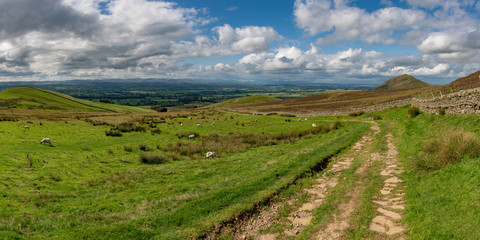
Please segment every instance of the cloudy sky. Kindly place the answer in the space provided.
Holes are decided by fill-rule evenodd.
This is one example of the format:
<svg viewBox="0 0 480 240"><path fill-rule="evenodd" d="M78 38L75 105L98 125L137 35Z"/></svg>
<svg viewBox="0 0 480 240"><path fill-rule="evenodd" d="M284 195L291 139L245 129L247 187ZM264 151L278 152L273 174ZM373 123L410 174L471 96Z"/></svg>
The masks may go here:
<svg viewBox="0 0 480 240"><path fill-rule="evenodd" d="M134 0L0 0L0 81L35 80L156 78L256 81L299 81L349 83L376 83L401 74L409 74L431 83L442 84L480 70L480 1L476 0L227 0L174 0L170 1Z"/></svg>

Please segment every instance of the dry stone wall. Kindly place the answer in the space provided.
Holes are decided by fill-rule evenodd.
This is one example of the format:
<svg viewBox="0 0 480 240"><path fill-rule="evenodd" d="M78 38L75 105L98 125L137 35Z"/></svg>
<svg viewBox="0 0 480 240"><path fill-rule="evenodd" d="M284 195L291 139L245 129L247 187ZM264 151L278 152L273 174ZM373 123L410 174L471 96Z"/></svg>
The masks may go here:
<svg viewBox="0 0 480 240"><path fill-rule="evenodd" d="M438 113L440 108L445 109L445 113L450 114L459 114L463 113L468 114L480 114L480 88L473 88L475 89L463 90L457 92L426 99L412 98L411 103L412 107L413 106L419 107L420 110L427 113Z"/></svg>

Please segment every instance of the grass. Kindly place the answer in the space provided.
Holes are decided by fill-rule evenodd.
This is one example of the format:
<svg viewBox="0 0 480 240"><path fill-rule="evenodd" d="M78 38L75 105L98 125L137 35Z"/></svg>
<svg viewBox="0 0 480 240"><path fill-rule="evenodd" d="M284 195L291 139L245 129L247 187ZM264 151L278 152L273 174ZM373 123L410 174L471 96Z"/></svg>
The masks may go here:
<svg viewBox="0 0 480 240"><path fill-rule="evenodd" d="M412 108L411 106L408 110L408 117L411 118L415 118L417 116L421 113L419 108L417 107L412 106Z"/></svg>
<svg viewBox="0 0 480 240"><path fill-rule="evenodd" d="M289 131L298 132L312 129L311 122L284 122L285 117L218 112L201 111L188 115L176 115L156 125L163 133L154 135L149 132L125 132L122 137L111 137L104 135L110 126L129 121L132 115L127 115L118 123L118 116L108 114L94 118L110 125L93 125L71 116L60 121L29 120L30 131L23 128L27 120L9 121L0 122L0 152L0 167L3 171L0 180L0 217L0 238L53 239L143 239L147 238L166 239L182 239L198 236L218 222L227 220L239 212L246 211L294 181L321 161L356 141L367 128L367 124L347 122L336 130L291 142L270 146L253 147L237 152L231 152L217 159L187 158L176 153L163 151L163 147L181 141L175 134L179 132L196 132L203 137L214 133L220 136L233 136L237 134L278 135ZM137 148L143 143L150 148L151 159L160 159L163 164L145 164L137 159L150 158ZM44 137L51 137L54 147L40 145L38 141ZM142 115L138 115L133 121L139 124ZM319 126L325 123L319 119L313 120ZM205 127L197 128L196 123L202 123ZM214 126L206 123L216 121Z"/></svg>
<svg viewBox="0 0 480 240"><path fill-rule="evenodd" d="M455 139L464 134L460 132L470 132L477 136L480 134L480 118L475 115L448 115L444 116L423 114L397 126L399 140L398 145L401 159L406 167L404 177L407 186L406 193L407 206L404 212L405 216L405 221L410 227L408 234L412 239L445 239L449 238L460 239L480 239L480 224L478 220L479 212L480 195L477 189L480 189L480 168L478 157L466 157L452 164L441 164L441 168L435 167L436 171L425 171L417 168L415 157L421 155L423 151L429 152L433 149L441 149L451 144L450 141ZM449 136L441 137L451 130L455 131L458 136L448 140ZM436 142L440 143L438 147L430 144ZM471 134L467 134L467 138L473 138ZM457 142L454 146L464 145ZM437 151L433 151L433 155L437 155ZM427 146L421 144L427 141Z"/></svg>
<svg viewBox="0 0 480 240"><path fill-rule="evenodd" d="M75 110L106 112L151 112L150 110L134 107L111 104L100 103L79 99L66 95L54 92L28 87L13 87L0 92L0 101L1 101L10 106L40 109L52 109Z"/></svg>
<svg viewBox="0 0 480 240"><path fill-rule="evenodd" d="M165 155L161 154L147 153L149 154L144 154L140 155L139 160L141 163L150 164L160 164L165 163L168 161L168 157Z"/></svg>
<svg viewBox="0 0 480 240"><path fill-rule="evenodd" d="M443 133L438 137L429 139L424 142L421 150L418 156L413 159L413 165L420 170L435 170L457 163L463 159L468 158L478 158L480 155L480 142L474 133L465 132L457 130L458 131L447 131Z"/></svg>

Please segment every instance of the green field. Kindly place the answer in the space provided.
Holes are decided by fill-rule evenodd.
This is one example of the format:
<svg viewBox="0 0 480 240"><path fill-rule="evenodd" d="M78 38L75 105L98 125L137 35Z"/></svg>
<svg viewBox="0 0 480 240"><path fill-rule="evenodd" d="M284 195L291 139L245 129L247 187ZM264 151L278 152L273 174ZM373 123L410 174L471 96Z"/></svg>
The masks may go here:
<svg viewBox="0 0 480 240"><path fill-rule="evenodd" d="M267 203L272 196L294 187L299 177L308 176L320 164L348 148L366 133L370 124L361 120L372 115L383 129L375 143L374 150L383 152L386 148L383 136L389 132L393 133L405 170L402 177L407 185L406 194L405 222L409 227L407 235L414 239L442 239L446 238L475 239L480 238L479 208L480 170L477 158L468 158L435 170L422 170L415 167L415 159L424 148L424 141L437 138L443 129L463 131L480 135L480 117L471 115L451 115L443 116L422 114L412 119L407 118L408 106L350 117L309 117L307 121L297 121L297 117L243 114L209 109L178 113L164 113L107 115L92 112L88 117L72 115L62 121L40 120L24 113L15 119L15 110L7 121L0 121L0 197L0 239L185 239L200 236L215 225L229 220L241 213L253 210L257 204ZM346 235L348 239L369 238L373 235L366 230L375 212L371 200L381 186L380 163L373 164L360 180L354 173L361 163L357 163L343 175L347 180L341 183L323 207L316 211L318 224L324 224L334 211L330 209L346 199L345 195L359 180L369 184L360 195L361 205L352 221L355 225ZM222 158L206 159L202 156L208 151L216 151ZM318 227L312 226L298 237L306 240ZM51 138L53 146L40 144L40 139ZM109 131L117 131L123 136L105 136ZM319 131L313 131L312 123L317 124ZM191 134L197 135L193 140L185 138ZM146 164L153 159L158 164ZM367 152L360 158L368 159Z"/></svg>
<svg viewBox="0 0 480 240"><path fill-rule="evenodd" d="M153 112L150 110L122 105L108 104L79 99L66 95L55 92L29 87L13 87L0 92L0 103L10 107L17 107L35 109L77 110L101 112Z"/></svg>
<svg viewBox="0 0 480 240"><path fill-rule="evenodd" d="M0 122L0 148L1 184L0 234L1 238L52 239L142 239L146 238L167 239L182 239L200 235L216 222L222 222L264 200L328 157L347 147L358 139L367 128L367 124L350 122L342 124L340 128L317 136L297 137L293 140L232 151L217 152L222 158L206 159L193 155L193 157L179 155L163 164L143 164L137 160L143 153L169 154L164 147L171 143L194 141L201 144L202 138L194 140L178 139L176 133L195 132L201 136L216 134L221 137L233 136L237 133L251 133L255 135L282 134L290 131L311 129L311 122L286 121L287 117L245 115L217 112L214 114L203 114L166 118L164 123L155 124L162 133L152 135L147 123L145 132L126 132L120 137L108 137L104 132L112 127L103 125L96 126L83 122L38 122L12 121ZM39 144L43 137L51 137L53 146ZM147 145L147 151L139 150L141 143ZM333 123L316 120L317 125ZM203 124L201 128L195 127L198 123ZM29 125L30 129L24 129L23 125ZM214 151L215 145L210 145Z"/></svg>

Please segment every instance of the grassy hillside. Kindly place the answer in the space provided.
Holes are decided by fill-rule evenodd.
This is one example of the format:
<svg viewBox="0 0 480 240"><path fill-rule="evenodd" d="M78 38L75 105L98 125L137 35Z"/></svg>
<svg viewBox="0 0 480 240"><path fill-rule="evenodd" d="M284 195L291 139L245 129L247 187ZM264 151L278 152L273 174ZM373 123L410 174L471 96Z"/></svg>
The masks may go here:
<svg viewBox="0 0 480 240"><path fill-rule="evenodd" d="M456 162L447 164L433 170L427 168L417 169L416 163L420 157L425 155L425 151L432 151L432 146L427 144L443 139L444 135L453 136L458 132L473 133L479 140L480 132L480 118L475 115L437 115L421 114L420 116L402 123L398 126L399 148L400 155L406 167L405 177L407 186L406 190L407 206L405 210L405 220L410 227L409 236L413 239L480 239L480 222L478 218L480 214L480 172L479 157L465 157ZM462 151L463 138L450 143L448 149L442 149L441 144L435 144L433 148L445 157L452 158Z"/></svg>
<svg viewBox="0 0 480 240"><path fill-rule="evenodd" d="M265 96L246 96L248 97L243 97L232 99L227 100L216 104L211 105L208 107L234 107L250 105L255 104L268 103L272 102L281 101L281 100L276 98Z"/></svg>
<svg viewBox="0 0 480 240"><path fill-rule="evenodd" d="M151 112L150 110L134 107L111 104L100 103L79 99L66 95L50 91L27 87L13 87L0 92L0 101L9 106L21 107L39 109L53 109L76 110L103 112Z"/></svg>
<svg viewBox="0 0 480 240"><path fill-rule="evenodd" d="M431 85L420 80L415 78L415 77L405 74L390 79L373 89L375 91L395 90L408 89L422 88L431 86Z"/></svg>
<svg viewBox="0 0 480 240"><path fill-rule="evenodd" d="M197 236L217 223L227 220L240 212L248 210L327 158L355 142L369 126L365 123L346 122L338 129L308 137L298 134L283 141L276 140L291 131L311 130L312 121L285 121L285 117L251 115L208 111L183 116L139 118L135 124L146 128L145 132L124 132L122 137L105 136L105 131L111 127L103 125L95 126L85 123L48 122L0 121L0 130L6 134L0 134L0 168L3 172L0 176L0 211L0 239L188 239ZM187 153L203 148L217 152L222 158L209 159L195 156L191 157ZM167 160L160 164L145 164L138 160L149 154L163 157ZM262 145L237 150L238 145L254 144L270 135L277 134ZM217 151L224 137L232 141L238 137L239 144L227 144L225 150ZM184 134L193 132L200 136L193 140L179 139L176 134ZM43 137L51 137L53 146L38 144ZM316 119L318 127L332 124ZM168 150L179 146L186 146L182 151ZM22 127L29 124L29 130ZM204 126L197 129L199 123Z"/></svg>

